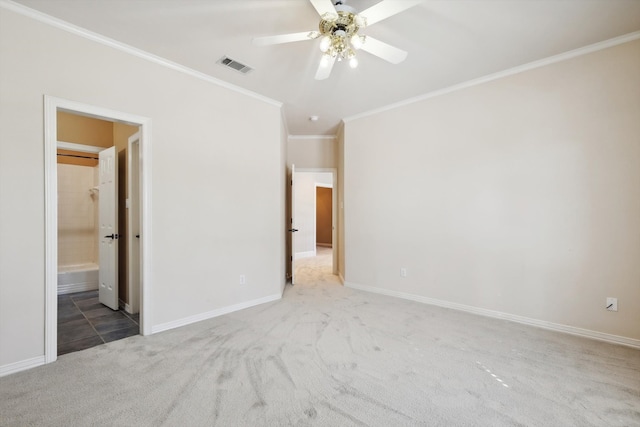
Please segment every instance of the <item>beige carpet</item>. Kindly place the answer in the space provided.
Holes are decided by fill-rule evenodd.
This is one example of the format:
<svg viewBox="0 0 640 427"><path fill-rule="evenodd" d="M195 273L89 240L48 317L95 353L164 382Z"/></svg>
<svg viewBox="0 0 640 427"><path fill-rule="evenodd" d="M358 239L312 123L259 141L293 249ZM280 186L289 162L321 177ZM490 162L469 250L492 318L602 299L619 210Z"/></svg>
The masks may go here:
<svg viewBox="0 0 640 427"><path fill-rule="evenodd" d="M640 426L640 351L511 323L345 288L330 273L325 252L318 257L297 262L297 285L287 287L283 300L147 337L137 336L60 357L58 362L0 379L0 426L82 426L101 425L134 426L436 426Z"/></svg>
<svg viewBox="0 0 640 427"><path fill-rule="evenodd" d="M307 287L318 285L340 285L339 278L332 274L332 249L327 247L320 247L319 245L316 249L316 256L299 259L295 261L295 279L296 285L300 285Z"/></svg>

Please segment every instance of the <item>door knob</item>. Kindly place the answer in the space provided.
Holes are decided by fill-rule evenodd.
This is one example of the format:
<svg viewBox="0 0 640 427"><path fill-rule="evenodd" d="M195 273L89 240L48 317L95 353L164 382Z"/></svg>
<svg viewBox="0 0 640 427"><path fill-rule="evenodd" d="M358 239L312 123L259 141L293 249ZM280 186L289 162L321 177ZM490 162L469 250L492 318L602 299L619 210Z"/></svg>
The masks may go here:
<svg viewBox="0 0 640 427"><path fill-rule="evenodd" d="M293 228L288 230L290 232L296 232L300 230Z"/></svg>
<svg viewBox="0 0 640 427"><path fill-rule="evenodd" d="M117 234L113 234L105 236L105 238L118 239L119 237L119 235Z"/></svg>

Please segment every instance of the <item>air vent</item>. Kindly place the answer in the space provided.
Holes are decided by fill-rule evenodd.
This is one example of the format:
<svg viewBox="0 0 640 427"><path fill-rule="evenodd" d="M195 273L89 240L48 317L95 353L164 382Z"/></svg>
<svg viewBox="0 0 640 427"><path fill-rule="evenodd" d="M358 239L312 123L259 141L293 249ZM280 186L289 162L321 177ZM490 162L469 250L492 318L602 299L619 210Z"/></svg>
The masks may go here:
<svg viewBox="0 0 640 427"><path fill-rule="evenodd" d="M226 67L228 67L243 74L246 74L253 70L252 68L246 65L232 59L226 56L224 56L217 61L220 64Z"/></svg>

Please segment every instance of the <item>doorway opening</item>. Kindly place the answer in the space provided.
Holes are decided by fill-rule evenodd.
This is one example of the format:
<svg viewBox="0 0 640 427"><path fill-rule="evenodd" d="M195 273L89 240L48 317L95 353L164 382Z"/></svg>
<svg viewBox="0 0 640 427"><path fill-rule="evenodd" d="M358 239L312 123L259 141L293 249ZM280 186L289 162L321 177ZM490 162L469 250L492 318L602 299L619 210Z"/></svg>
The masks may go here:
<svg viewBox="0 0 640 427"><path fill-rule="evenodd" d="M337 195L335 189L336 169L296 169L292 166L291 212L292 230L296 230L291 241L291 261L292 283L305 283L319 280L328 275L337 275L337 250L338 246L336 241Z"/></svg>
<svg viewBox="0 0 640 427"><path fill-rule="evenodd" d="M150 189L150 119L129 114L45 96L45 178L46 244L45 363L54 362L59 355L133 335L151 333L146 321L149 315L145 302L148 291L149 234L150 228L147 211Z"/></svg>

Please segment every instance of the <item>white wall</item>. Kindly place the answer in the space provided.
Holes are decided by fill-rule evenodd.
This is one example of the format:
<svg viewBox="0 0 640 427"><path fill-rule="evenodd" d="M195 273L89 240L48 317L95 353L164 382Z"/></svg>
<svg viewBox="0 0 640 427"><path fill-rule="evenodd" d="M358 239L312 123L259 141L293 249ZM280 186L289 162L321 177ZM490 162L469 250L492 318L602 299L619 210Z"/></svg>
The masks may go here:
<svg viewBox="0 0 640 427"><path fill-rule="evenodd" d="M346 121L344 141L346 282L354 285L457 304L639 340L640 328L640 40L603 50L362 118ZM619 312L605 311L605 297L619 298ZM400 267L408 268L408 277L400 277Z"/></svg>
<svg viewBox="0 0 640 427"><path fill-rule="evenodd" d="M284 279L284 140L281 134L280 104L248 96L69 33L0 7L0 239L0 368L44 355L44 246L43 95L49 95L150 118L152 122L152 188L150 214L152 218L152 282L148 283L152 318L146 320L155 328L236 304L280 295ZM248 284L239 286L239 274L246 274Z"/></svg>
<svg viewBox="0 0 640 427"><path fill-rule="evenodd" d="M296 168L337 168L337 144L335 138L328 138L316 136L296 137L290 136L288 141L287 154L287 165L295 164Z"/></svg>
<svg viewBox="0 0 640 427"><path fill-rule="evenodd" d="M296 234L294 253L297 258L316 255L316 184L322 184L326 186L333 186L333 177L331 173L323 172L296 172L295 181L295 228L299 230Z"/></svg>

